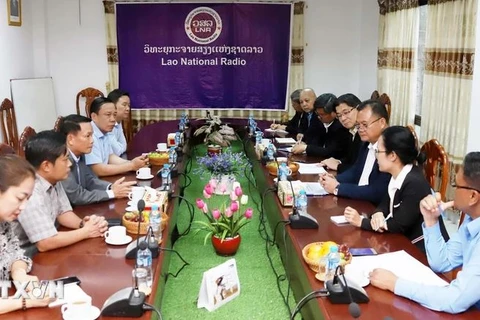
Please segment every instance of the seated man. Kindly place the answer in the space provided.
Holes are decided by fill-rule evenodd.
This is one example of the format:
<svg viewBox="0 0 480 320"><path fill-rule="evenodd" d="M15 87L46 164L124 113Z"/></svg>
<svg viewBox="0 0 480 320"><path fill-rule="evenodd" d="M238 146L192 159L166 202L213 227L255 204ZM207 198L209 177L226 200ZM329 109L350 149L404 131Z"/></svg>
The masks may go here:
<svg viewBox="0 0 480 320"><path fill-rule="evenodd" d="M284 125L280 124L273 124L269 127L274 130L277 129L284 130L293 136L297 136L303 114L303 111L300 104L300 97L301 89L297 89L292 93L290 97L292 106L295 111L295 115Z"/></svg>
<svg viewBox="0 0 480 320"><path fill-rule="evenodd" d="M380 171L375 155L379 138L382 132L388 125L388 114L385 105L375 100L368 100L361 103L358 108L357 123L357 128L361 139L364 143L360 150L356 161L352 167L337 176L337 179L330 174L324 174L320 177L319 181L327 192L332 193L339 196L370 201L375 204L379 204L387 192L387 188L391 175Z"/></svg>
<svg viewBox="0 0 480 320"><path fill-rule="evenodd" d="M344 127L350 131L352 141L345 156L340 158L330 158L322 161L320 165L324 166L331 170L335 170L339 173L346 171L356 161L360 147L363 143L355 126L358 112L357 109L361 102L354 94L348 93L338 97L338 104L335 109L337 118Z"/></svg>
<svg viewBox="0 0 480 320"><path fill-rule="evenodd" d="M304 88L300 94L300 102L303 112L299 127L298 132L296 139L299 142L303 141L307 144L316 144L319 138L326 133L324 126L318 118L314 113L314 104L316 99L316 95L312 88Z"/></svg>
<svg viewBox="0 0 480 320"><path fill-rule="evenodd" d="M107 229L108 225L104 218L92 215L81 219L73 212L64 189L59 182L67 178L71 164L69 160L64 135L53 131L43 131L30 138L25 149L26 160L36 169L36 178L34 190L24 210L15 223L14 230L20 241L20 246L25 247L35 243L37 249L42 252L64 247L88 238L101 237ZM73 230L67 231L56 231L56 221L62 226ZM30 254L32 253L35 248L29 247Z"/></svg>
<svg viewBox="0 0 480 320"><path fill-rule="evenodd" d="M114 127L112 131L107 134L114 154L120 156L126 152L127 146L127 142L124 133L122 125L122 121L128 120L130 111L130 101L129 94L119 89L116 89L108 94L108 98L113 102L116 108L116 122Z"/></svg>
<svg viewBox="0 0 480 320"><path fill-rule="evenodd" d="M90 110L90 116L93 121L92 123L94 140L92 152L85 155L86 164L90 166L94 173L98 176L108 176L122 174L131 171L135 171L147 165L148 159L147 155L137 157L129 161L121 158L113 153L112 147L108 138L107 134L112 131L115 125L116 114L115 105L107 98L99 97L92 102Z"/></svg>
<svg viewBox="0 0 480 320"><path fill-rule="evenodd" d="M349 149L352 140L349 131L343 127L336 117L335 110L335 106L338 104L336 96L330 93L326 93L319 96L314 102L315 113L325 128L325 133L319 137L316 143L308 144L301 142L296 144L292 149L292 153L296 154L300 154L306 151L307 155L321 157L325 158L330 157L343 157Z"/></svg>
<svg viewBox="0 0 480 320"><path fill-rule="evenodd" d="M82 205L99 202L106 201L113 198L125 198L131 190L131 187L136 184L136 181L125 182L125 177L119 179L112 184L106 181L100 180L85 163L84 155L91 152L93 143L93 131L91 123L91 119L80 115L73 114L64 118L60 126L60 132L66 135L69 157L72 167L67 179L61 182L72 205Z"/></svg>
<svg viewBox="0 0 480 320"><path fill-rule="evenodd" d="M438 192L435 196L429 195L420 202L420 208L424 222L422 226L426 251L429 264L435 272L447 272L461 266L462 270L448 286L438 286L421 284L398 277L391 272L384 269L374 269L370 274L370 281L372 285L382 289L390 290L396 294L417 302L430 309L456 314L465 311L473 305L476 309L480 309L480 253L480 152L470 152L464 159L463 167L457 172L455 180L455 192L454 201L446 203L441 202L441 197ZM466 213L465 219L457 232L446 242L442 236L440 220L441 211L453 207Z"/></svg>

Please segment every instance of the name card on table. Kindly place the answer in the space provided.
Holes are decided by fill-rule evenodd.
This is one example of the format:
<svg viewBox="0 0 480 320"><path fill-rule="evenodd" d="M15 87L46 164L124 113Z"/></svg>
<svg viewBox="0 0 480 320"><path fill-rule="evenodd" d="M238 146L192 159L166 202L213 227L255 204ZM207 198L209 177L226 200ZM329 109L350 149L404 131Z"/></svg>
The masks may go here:
<svg viewBox="0 0 480 320"><path fill-rule="evenodd" d="M230 259L224 263L210 269L204 273L197 303L197 308L205 308L209 311L213 311L232 300L240 294L240 286L235 259Z"/></svg>

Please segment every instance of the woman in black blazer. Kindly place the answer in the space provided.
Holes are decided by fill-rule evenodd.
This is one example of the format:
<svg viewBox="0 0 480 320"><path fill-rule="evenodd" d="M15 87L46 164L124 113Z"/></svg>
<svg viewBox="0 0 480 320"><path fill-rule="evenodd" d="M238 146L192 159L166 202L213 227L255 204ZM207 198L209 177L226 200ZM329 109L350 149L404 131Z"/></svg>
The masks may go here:
<svg viewBox="0 0 480 320"><path fill-rule="evenodd" d="M349 223L366 230L381 232L402 233L412 241L420 250L425 251L424 247L422 227L423 217L420 211L419 204L422 199L431 193L431 189L420 168L415 165L416 161L421 164L425 159L424 155L418 153L415 144L415 138L409 129L401 126L393 126L384 130L378 141L378 147L375 151L380 171L390 173L392 177L389 183L387 194L374 213L368 218L363 217L353 208L347 207L344 214ZM448 236L442 220L440 222L442 233L448 241Z"/></svg>

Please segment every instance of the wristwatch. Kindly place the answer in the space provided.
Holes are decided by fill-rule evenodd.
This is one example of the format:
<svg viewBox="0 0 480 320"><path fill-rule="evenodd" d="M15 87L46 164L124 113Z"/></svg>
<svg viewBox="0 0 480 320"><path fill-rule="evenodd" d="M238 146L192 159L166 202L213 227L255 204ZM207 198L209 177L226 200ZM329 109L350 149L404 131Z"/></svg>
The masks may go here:
<svg viewBox="0 0 480 320"><path fill-rule="evenodd" d="M337 187L336 186L333 192L333 193L336 197L338 194L338 184Z"/></svg>

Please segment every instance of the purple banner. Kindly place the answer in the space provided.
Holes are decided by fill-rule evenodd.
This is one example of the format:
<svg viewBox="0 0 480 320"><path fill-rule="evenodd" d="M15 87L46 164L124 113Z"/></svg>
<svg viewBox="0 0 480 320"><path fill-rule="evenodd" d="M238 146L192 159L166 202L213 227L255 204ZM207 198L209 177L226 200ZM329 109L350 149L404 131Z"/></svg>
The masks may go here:
<svg viewBox="0 0 480 320"><path fill-rule="evenodd" d="M289 68L291 4L226 4L221 3L197 4L186 3L178 4L117 4L116 9L120 88L129 92L134 108L219 108L252 109L284 109L286 104Z"/></svg>

